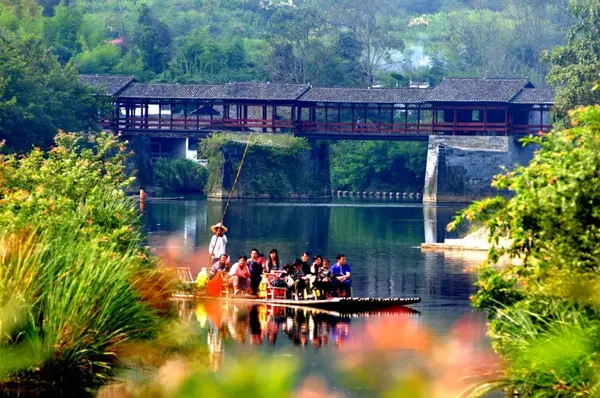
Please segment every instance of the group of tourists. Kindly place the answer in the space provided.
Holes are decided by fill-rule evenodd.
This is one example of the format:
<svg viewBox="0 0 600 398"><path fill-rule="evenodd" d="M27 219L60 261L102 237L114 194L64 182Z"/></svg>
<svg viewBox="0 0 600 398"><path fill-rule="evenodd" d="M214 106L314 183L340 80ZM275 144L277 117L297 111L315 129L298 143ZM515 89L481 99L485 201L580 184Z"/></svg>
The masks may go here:
<svg viewBox="0 0 600 398"><path fill-rule="evenodd" d="M231 265L231 258L226 252L227 238L225 234L228 228L219 223L210 228L215 234L212 238L209 247L209 253L214 262L209 272L209 279L213 279L219 272L227 280L227 284L233 288L234 294L247 294L258 295L261 283L270 283L272 287L287 288L287 296L297 299L312 299L343 296L351 297L351 269L344 254L337 254L335 263L330 267L330 260L319 255L314 256L310 263L310 253L305 252L291 264L283 264L276 249L270 250L267 258L256 248L252 249L249 258L245 255L239 256L238 261ZM267 274L271 274L271 278L267 278Z"/></svg>

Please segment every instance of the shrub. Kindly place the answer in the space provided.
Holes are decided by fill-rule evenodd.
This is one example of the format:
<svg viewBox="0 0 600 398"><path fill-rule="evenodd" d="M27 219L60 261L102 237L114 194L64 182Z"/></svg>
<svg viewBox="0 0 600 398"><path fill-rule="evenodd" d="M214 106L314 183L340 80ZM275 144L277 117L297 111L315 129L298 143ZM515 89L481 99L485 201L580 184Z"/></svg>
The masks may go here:
<svg viewBox="0 0 600 398"><path fill-rule="evenodd" d="M9 349L15 345L29 345L32 351L44 353L34 365L0 376L3 380L18 381L55 379L67 383L83 379L93 382L103 381L110 374L118 358L117 351L124 343L151 338L161 324L160 310L168 289L167 277L156 268L142 247L139 216L133 201L125 197L122 189L132 180L124 175L126 146L110 134L101 134L88 141L81 136L61 133L56 138L57 146L45 153L37 149L22 157L0 155L0 308L18 306L22 321L11 330L0 330L0 348Z"/></svg>
<svg viewBox="0 0 600 398"><path fill-rule="evenodd" d="M527 139L526 143L536 143L541 147L529 165L496 177L494 184L498 189L510 189L514 194L510 199L494 198L472 204L449 225L451 229L465 220L482 222L490 232L490 242L497 245L501 238L510 241L508 248L491 248L487 262L480 270L477 283L480 287L473 299L475 306L489 313L489 333L495 349L509 361L506 383L516 386L525 396L567 396L598 395L600 386L597 375L600 370L598 365L600 316L600 185L600 106L595 106L571 111L572 128L563 131L555 130L546 136ZM501 268L490 267L503 254L522 259L522 265L511 265Z"/></svg>
<svg viewBox="0 0 600 398"><path fill-rule="evenodd" d="M186 159L172 160L160 158L153 165L156 187L161 192L181 192L185 193L198 192L203 192L207 182L208 172L206 168L192 160Z"/></svg>

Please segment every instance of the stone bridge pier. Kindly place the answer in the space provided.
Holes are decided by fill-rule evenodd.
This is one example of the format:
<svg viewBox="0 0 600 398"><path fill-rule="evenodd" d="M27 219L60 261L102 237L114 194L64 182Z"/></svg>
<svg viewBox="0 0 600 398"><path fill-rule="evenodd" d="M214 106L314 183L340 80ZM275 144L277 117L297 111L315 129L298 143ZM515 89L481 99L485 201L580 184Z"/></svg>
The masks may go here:
<svg viewBox="0 0 600 398"><path fill-rule="evenodd" d="M499 136L430 136L429 140L423 200L424 203L466 203L500 194L507 197L508 192L498 191L490 185L494 176L502 172L504 168L511 169L518 165L526 165L532 158L535 147L531 145L524 147L515 137Z"/></svg>

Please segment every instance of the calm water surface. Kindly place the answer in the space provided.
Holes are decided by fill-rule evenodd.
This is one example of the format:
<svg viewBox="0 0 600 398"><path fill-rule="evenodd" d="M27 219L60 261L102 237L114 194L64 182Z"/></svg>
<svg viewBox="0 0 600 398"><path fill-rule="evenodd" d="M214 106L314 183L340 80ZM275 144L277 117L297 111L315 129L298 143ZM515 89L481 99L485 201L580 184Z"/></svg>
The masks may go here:
<svg viewBox="0 0 600 398"><path fill-rule="evenodd" d="M418 246L423 242L444 241L444 228L458 207L433 207L393 200L380 202L363 200L340 199L324 203L258 201L233 201L224 220L228 229L228 252L233 257L249 253L254 246L264 253L276 247L283 262L291 262L304 251L335 259L336 253L345 253L352 267L353 295L363 297L422 297L422 303L410 307L415 311L404 311L366 316L346 317L265 306L252 307L228 306L216 309L209 305L183 309L181 314L206 332L206 342L213 354L213 366L220 371L227 368L229 361L253 355L282 357L301 362L303 375L320 374L330 388L348 396L365 396L374 394L373 386L364 389L350 388L332 372L333 362L345 359L343 347L357 341L366 341L372 325L409 318L423 330L434 334L437 341L451 340L465 320L476 321L470 324L475 337L484 337L484 317L469 307L469 296L474 293L474 277L462 271L467 266L476 264L480 260L441 253L422 253ZM178 202L150 202L146 208L145 218L151 246L160 249L182 250L188 253L205 253L211 236L210 226L219 221L225 202L199 199ZM190 264L195 274L206 264L202 260ZM482 338L475 348L488 349L488 343ZM384 330L394 336L395 330Z"/></svg>

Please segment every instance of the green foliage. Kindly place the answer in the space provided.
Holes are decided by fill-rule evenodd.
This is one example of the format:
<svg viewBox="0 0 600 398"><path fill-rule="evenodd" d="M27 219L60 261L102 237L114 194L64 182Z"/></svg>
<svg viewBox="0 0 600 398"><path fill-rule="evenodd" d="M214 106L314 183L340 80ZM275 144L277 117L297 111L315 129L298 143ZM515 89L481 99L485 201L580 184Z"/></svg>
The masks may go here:
<svg viewBox="0 0 600 398"><path fill-rule="evenodd" d="M203 192L206 185L208 172L206 168L202 166L195 161L186 159L172 160L160 158L153 165L154 179L157 189L161 192L180 192L184 193L197 192Z"/></svg>
<svg viewBox="0 0 600 398"><path fill-rule="evenodd" d="M143 64L145 70L160 74L166 67L170 58L172 40L167 26L157 18L155 17L153 12L146 4L142 4L139 8L136 27L134 32L133 41L140 53Z"/></svg>
<svg viewBox="0 0 600 398"><path fill-rule="evenodd" d="M321 170L314 170L316 157L327 157L327 147L312 148L305 139L283 134L273 135L257 134L253 136L243 168L240 180L236 189L237 195L264 197L286 197L292 195L307 197L319 197L325 195L326 186L322 183L328 178L320 174ZM217 133L202 141L200 150L203 156L208 159L208 176L206 193L217 193L231 189L248 139L247 135L228 133ZM224 157L224 147L227 154Z"/></svg>
<svg viewBox="0 0 600 398"><path fill-rule="evenodd" d="M349 86L367 86L375 83L387 86L406 86L409 80L427 80L436 84L443 75L496 76L526 76L542 85L549 65L540 61L539 55L564 41L564 32L570 22L567 12L568 0L535 1L469 2L454 0L418 1L301 0L290 3L286 1L208 1L184 0L173 3L151 0L140 3L123 1L101 2L78 0L63 2L56 0L0 0L0 25L10 30L43 38L64 64L70 62L89 73L131 73L141 80L211 83L223 83L231 81L267 81L308 82L318 85ZM108 43L113 38L124 38L122 46Z"/></svg>
<svg viewBox="0 0 600 398"><path fill-rule="evenodd" d="M234 363L232 367L228 369L228 376L224 378L218 376L206 369L200 369L190 376L173 396L178 397L201 396L211 398L221 398L237 396L243 396L251 398L256 398L268 396L288 397L292 396L292 391L298 375L297 364L289 361L284 362L274 359L261 358L240 363ZM247 369L258 369L268 371L270 375L268 382L260 377L249 377Z"/></svg>
<svg viewBox="0 0 600 398"><path fill-rule="evenodd" d="M81 73L90 74L110 72L116 71L119 64L122 58L121 50L117 47L111 44L104 44L87 51L85 51L77 55L73 60L74 64L77 65Z"/></svg>
<svg viewBox="0 0 600 398"><path fill-rule="evenodd" d="M62 4L54 8L54 16L44 19L44 36L47 42L53 49L60 61L64 64L68 62L72 56L81 51L81 47L78 38L78 34L83 23L83 11L78 7L70 6Z"/></svg>
<svg viewBox="0 0 600 398"><path fill-rule="evenodd" d="M572 128L563 131L555 130L546 136L527 139L527 143L539 145L539 149L529 165L496 177L494 184L498 189L508 189L514 193L511 199L496 198L474 203L458 215L449 228L453 228L464 220L482 222L490 232L490 242L497 246L501 240L509 243L490 249L488 263L496 263L501 255L519 259L523 265L510 265L500 268L483 265L477 283L481 288L472 300L479 309L487 310L490 318L489 333L495 348L508 360L507 383L516 386L526 396L558 396L597 395L599 386L597 357L600 347L597 343L600 326L600 298L597 292L600 285L600 173L600 106L577 109L571 112Z"/></svg>
<svg viewBox="0 0 600 398"><path fill-rule="evenodd" d="M400 190L409 189L420 190L424 179L427 148L426 144L413 142L343 141L331 145L331 180L333 189L352 190Z"/></svg>
<svg viewBox="0 0 600 398"><path fill-rule="evenodd" d="M319 81L324 71L324 60L326 56L326 45L323 38L326 28L324 14L316 7L302 6L298 8L280 7L269 19L267 27L267 37L273 49L271 60L266 63L265 67L276 80L297 83L305 83Z"/></svg>
<svg viewBox="0 0 600 398"><path fill-rule="evenodd" d="M80 83L76 71L70 67L63 69L54 56L46 47L42 40L34 37L26 37L0 30L0 140L5 140L8 148L22 150L29 150L32 145L47 146L52 143L52 138L59 129L68 130L85 130L98 128L90 117L106 106L104 100L97 96L87 87Z"/></svg>
<svg viewBox="0 0 600 398"><path fill-rule="evenodd" d="M109 376L118 357L117 352L125 343L147 339L155 334L161 322L152 299L167 293L160 290L167 286L148 258L148 254L142 249L139 215L133 201L125 197L122 188L131 182L124 174L125 146L112 135L100 134L92 142L71 134L58 134L55 148L46 153L37 149L21 157L0 154L0 308L17 307L22 319L10 329L0 329L0 347L8 350L21 349L42 353L33 362L20 369L8 369L0 377L8 381L59 380L67 384L86 380L97 383Z"/></svg>
<svg viewBox="0 0 600 398"><path fill-rule="evenodd" d="M568 110L583 105L592 105L600 102L600 92L594 89L600 79L600 43L598 39L597 32L600 21L600 2L596 0L571 0L570 5L570 12L575 18L575 23L568 32L566 45L554 48L550 53L545 54L545 59L553 64L548 76L548 82L552 85L557 87L557 93L555 109L565 117Z"/></svg>
<svg viewBox="0 0 600 398"><path fill-rule="evenodd" d="M473 2L472 7L460 2L455 7L442 7L433 14L412 19L409 24L411 33L423 42L427 52L433 59L441 57L446 75L499 77L516 76L526 76L537 85L544 85L548 64L539 59L542 53L565 41L564 33L569 23L567 12L568 0L536 1L509 0L502 2Z"/></svg>

